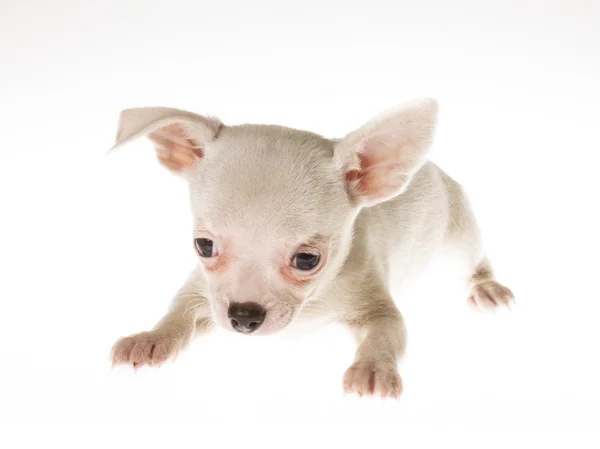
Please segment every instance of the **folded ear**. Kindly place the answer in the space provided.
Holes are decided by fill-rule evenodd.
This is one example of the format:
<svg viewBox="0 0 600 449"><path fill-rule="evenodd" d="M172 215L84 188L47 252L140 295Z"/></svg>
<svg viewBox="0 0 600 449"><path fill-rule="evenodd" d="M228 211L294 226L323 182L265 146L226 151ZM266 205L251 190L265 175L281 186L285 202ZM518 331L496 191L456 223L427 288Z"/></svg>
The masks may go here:
<svg viewBox="0 0 600 449"><path fill-rule="evenodd" d="M166 167L172 171L180 173L193 166L199 158L204 157L204 148L215 137L222 125L218 119L204 116L181 110L161 107L143 107L123 110L120 115L118 131L115 144L110 151L145 135L153 142L159 161Z"/></svg>
<svg viewBox="0 0 600 449"><path fill-rule="evenodd" d="M355 131L350 133L337 143L334 150L334 160L345 174L348 190L352 200L358 205L370 206L394 197L405 190L412 177L426 161L426 154L431 145L437 120L438 102L432 99L424 99L411 102L396 110L377 117Z"/></svg>

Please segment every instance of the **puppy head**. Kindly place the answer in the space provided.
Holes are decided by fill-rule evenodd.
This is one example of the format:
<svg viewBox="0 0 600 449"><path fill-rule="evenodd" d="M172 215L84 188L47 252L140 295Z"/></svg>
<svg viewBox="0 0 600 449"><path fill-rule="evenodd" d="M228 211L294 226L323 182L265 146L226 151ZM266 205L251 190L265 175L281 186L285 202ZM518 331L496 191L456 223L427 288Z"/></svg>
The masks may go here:
<svg viewBox="0 0 600 449"><path fill-rule="evenodd" d="M353 223L360 210L397 196L406 188L412 176L422 165L431 142L437 114L437 102L423 99L382 115L340 140L330 140L312 133L271 125L225 126L217 119L169 108L141 108L125 110L121 115L116 147L144 135L153 142L160 162L170 170L181 175L188 180L194 225L192 243L198 255L200 269L204 272L214 320L226 328L254 335L273 333L287 326L307 301L319 296L339 273L351 248Z"/></svg>

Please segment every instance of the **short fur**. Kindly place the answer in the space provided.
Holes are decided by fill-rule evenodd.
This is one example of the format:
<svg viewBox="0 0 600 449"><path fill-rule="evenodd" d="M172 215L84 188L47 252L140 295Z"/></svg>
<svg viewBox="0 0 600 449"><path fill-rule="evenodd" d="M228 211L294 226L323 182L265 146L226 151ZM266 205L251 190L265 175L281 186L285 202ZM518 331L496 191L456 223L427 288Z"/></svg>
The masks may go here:
<svg viewBox="0 0 600 449"><path fill-rule="evenodd" d="M438 106L436 100L426 99L412 102L381 115L341 139L328 139L312 133L271 125L225 126L217 119L169 108L139 108L122 111L116 147L146 135L154 143L160 163L188 180L194 224L194 237L213 240L218 255L202 258L172 302L169 310L153 329L117 340L112 351L112 364L158 365L178 354L194 337L207 331L213 322L233 331L227 312L230 303L256 302L267 311L265 322L253 335L267 335L281 330L301 319L315 319L319 314L345 324L356 333L358 344L355 360L342 378L345 392L399 397L403 386L396 366L405 349L405 329L403 319L389 292L389 279L415 276L441 247L449 245L458 250L468 267L464 278L470 282L469 303L480 308L508 306L514 295L494 279L492 268L481 247L479 230L462 187L426 158L434 136ZM319 254L322 260L313 273L300 272L293 262L296 252L309 251Z"/></svg>

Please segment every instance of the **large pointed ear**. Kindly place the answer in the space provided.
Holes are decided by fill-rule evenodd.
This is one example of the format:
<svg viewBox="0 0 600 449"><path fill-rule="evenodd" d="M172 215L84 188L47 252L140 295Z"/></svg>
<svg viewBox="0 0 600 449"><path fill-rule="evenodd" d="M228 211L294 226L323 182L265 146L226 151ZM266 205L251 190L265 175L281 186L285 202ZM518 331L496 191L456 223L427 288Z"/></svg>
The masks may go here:
<svg viewBox="0 0 600 449"><path fill-rule="evenodd" d="M204 149L207 144L214 139L222 125L218 119L204 116L181 110L161 107L143 107L123 110L120 115L118 130L115 144L110 151L145 135L153 142L159 161L170 170L177 173L183 173L204 156Z"/></svg>
<svg viewBox="0 0 600 449"><path fill-rule="evenodd" d="M371 206L396 196L405 190L412 177L426 161L426 154L431 145L437 120L438 102L432 98L414 101L392 111L375 118L357 130L348 134L336 144L334 151L334 160L344 173L349 194L353 203L362 206Z"/></svg>

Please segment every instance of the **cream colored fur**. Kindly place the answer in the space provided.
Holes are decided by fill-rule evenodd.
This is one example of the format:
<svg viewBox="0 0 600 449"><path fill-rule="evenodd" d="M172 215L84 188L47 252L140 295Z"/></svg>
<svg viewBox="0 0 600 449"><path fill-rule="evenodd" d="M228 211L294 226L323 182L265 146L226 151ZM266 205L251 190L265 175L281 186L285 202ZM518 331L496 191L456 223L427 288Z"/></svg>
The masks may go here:
<svg viewBox="0 0 600 449"><path fill-rule="evenodd" d="M169 310L152 330L117 340L112 351L113 364L158 365L178 354L194 337L208 331L213 323L232 329L226 312L230 301L259 303L267 312L265 322L253 335L266 335L291 327L298 321L316 319L319 315L343 323L355 332L358 344L355 360L342 377L345 392L398 397L403 389L397 366L406 346L404 321L389 291L389 278L402 279L417 275L436 252L448 244L459 251L466 265L465 277L470 283L469 303L482 309L508 305L514 295L494 279L492 268L481 247L479 231L462 187L426 158L434 136L438 106L434 99L417 100L381 115L341 139L328 139L312 133L271 125L226 126L216 119L168 108L142 108L126 110L121 115L116 148L144 135L154 143L160 162L188 180L195 227L194 238L211 238L219 254L211 259L199 258L198 265L172 302ZM305 247L320 254L322 262L315 273L298 272L292 265L294 254Z"/></svg>

